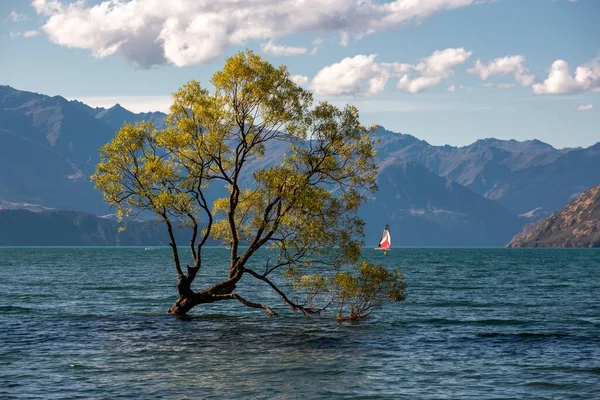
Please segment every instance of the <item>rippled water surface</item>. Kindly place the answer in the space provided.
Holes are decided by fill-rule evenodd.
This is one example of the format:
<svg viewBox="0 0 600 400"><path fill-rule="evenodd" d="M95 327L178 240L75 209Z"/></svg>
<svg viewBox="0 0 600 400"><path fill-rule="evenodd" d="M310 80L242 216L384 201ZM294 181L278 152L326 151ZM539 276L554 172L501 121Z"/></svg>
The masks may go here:
<svg viewBox="0 0 600 400"><path fill-rule="evenodd" d="M0 398L92 399L97 398L331 398L482 399L495 398L600 399L600 250L502 249L395 249L386 256L367 249L367 256L404 271L409 285L407 301L385 307L364 323L337 323L330 317L307 318L291 314L266 287L242 285L239 292L252 301L265 301L282 315L270 319L263 310L249 309L234 301L195 308L192 320L181 320L165 314L175 297L175 274L167 247L148 252L141 248L0 248ZM228 250L214 247L205 251L207 266L198 279L207 282L224 276Z"/></svg>

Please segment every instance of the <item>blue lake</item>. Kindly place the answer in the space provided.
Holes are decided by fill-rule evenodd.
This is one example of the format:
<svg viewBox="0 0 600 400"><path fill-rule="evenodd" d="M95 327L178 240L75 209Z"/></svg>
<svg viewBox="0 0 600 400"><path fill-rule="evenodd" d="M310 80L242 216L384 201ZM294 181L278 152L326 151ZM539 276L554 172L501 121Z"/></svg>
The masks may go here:
<svg viewBox="0 0 600 400"><path fill-rule="evenodd" d="M190 320L177 319L165 313L176 297L175 286L176 277L168 247L146 252L143 248L0 248L0 398L4 399L205 398L283 398L464 399L585 399L600 398L600 249L473 249L395 248L385 256L365 248L365 257L402 270L408 281L407 301L386 306L362 323L337 323L332 315L308 318L291 313L266 286L240 285L240 294L253 301L265 301L281 315L272 319L262 310L247 308L236 302L224 302L194 309ZM200 273L196 283L213 282L226 275L228 252L225 248L209 248L204 255L206 266ZM256 269L265 260L254 261Z"/></svg>

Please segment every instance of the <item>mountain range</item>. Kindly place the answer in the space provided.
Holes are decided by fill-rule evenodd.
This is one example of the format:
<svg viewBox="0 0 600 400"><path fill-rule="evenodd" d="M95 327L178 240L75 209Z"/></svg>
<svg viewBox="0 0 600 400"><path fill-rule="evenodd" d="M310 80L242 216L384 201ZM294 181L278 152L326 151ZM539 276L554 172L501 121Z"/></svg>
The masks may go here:
<svg viewBox="0 0 600 400"><path fill-rule="evenodd" d="M441 146L433 146L410 135L396 133L380 128L376 135L380 142L379 154L380 162L399 159L418 162L437 175L448 178L489 199L497 201L515 214L522 215L538 209L538 216L543 209L547 215L561 208L586 190L600 182L600 142L586 149L578 148L557 149L539 140L533 140L521 142L515 140L483 139L465 147Z"/></svg>
<svg viewBox="0 0 600 400"><path fill-rule="evenodd" d="M364 220L368 221L366 229L368 237L378 237L378 228L389 224L393 242L409 246L427 245L432 246L491 246L506 242L523 224L520 218L510 212L496 201L490 200L463 186L449 179L436 175L421 164L413 161L397 160L379 164L378 183L379 189L372 198L362 208L360 213Z"/></svg>
<svg viewBox="0 0 600 400"><path fill-rule="evenodd" d="M600 143L587 148L557 149L538 140L521 142L513 140L483 139L465 147L435 146L408 134L391 132L380 127L375 134L378 152L377 158L379 190L360 211L366 222L367 244L376 244L383 226L390 225L394 245L505 245L524 224L544 217L563 207L587 189L600 183ZM91 107L79 101L22 91L6 86L0 86L0 209L65 210L101 215L111 212L89 179L99 159L98 148L109 141L124 122L147 120L162 128L167 114L157 112L136 114L117 104L111 108ZM273 142L263 159L257 160L250 168L257 168L279 161L287 147ZM218 190L209 197L214 198L221 194Z"/></svg>
<svg viewBox="0 0 600 400"><path fill-rule="evenodd" d="M86 213L70 211L41 211L37 212L20 209L18 210L0 210L0 246L142 246L165 246L169 244L169 238L165 229L159 224L154 221L131 221L127 223L124 230L119 230L120 225L113 219L100 217ZM183 228L177 228L174 233L178 244L183 245L189 243L190 231ZM212 241L207 244L218 244Z"/></svg>

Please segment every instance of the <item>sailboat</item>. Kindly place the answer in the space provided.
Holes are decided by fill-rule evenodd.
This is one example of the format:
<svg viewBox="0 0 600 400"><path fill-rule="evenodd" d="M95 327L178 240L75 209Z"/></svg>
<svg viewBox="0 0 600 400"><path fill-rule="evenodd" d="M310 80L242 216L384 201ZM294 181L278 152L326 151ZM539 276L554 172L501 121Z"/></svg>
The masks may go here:
<svg viewBox="0 0 600 400"><path fill-rule="evenodd" d="M391 238L389 230L389 225L386 225L382 234L382 236L380 240L379 245L375 250L380 250L384 251L384 255L390 249L391 245Z"/></svg>

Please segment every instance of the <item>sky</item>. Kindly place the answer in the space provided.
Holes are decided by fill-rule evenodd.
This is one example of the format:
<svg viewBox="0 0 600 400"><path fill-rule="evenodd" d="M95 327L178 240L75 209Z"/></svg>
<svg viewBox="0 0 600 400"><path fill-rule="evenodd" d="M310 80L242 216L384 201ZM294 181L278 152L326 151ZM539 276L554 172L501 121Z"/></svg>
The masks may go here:
<svg viewBox="0 0 600 400"><path fill-rule="evenodd" d="M315 93L315 100L357 105L363 124L380 124L390 131L409 133L432 144L463 146L482 138L529 140L538 139L557 147L588 147L600 140L600 0L168 0L69 1L65 0L4 0L0 2L0 84L35 92L80 100L90 105L108 107L118 103L133 111L168 111L171 93L193 78L210 89L210 76L222 67L227 57L249 48L275 65L285 64L296 83Z"/></svg>

